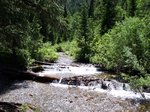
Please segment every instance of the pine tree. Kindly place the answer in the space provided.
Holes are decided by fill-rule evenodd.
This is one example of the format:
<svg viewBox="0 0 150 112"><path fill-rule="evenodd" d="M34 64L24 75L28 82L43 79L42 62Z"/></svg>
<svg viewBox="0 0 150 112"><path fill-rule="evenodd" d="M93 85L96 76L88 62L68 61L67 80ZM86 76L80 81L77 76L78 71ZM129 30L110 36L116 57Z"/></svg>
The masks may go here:
<svg viewBox="0 0 150 112"><path fill-rule="evenodd" d="M90 33L88 23L88 12L86 7L84 7L81 13L81 20L80 25L81 25L79 30L78 45L79 49L80 47L80 51L79 51L77 56L77 60L83 62L89 62L90 52L90 44L91 38L89 34Z"/></svg>
<svg viewBox="0 0 150 112"><path fill-rule="evenodd" d="M63 13L64 18L66 18L68 14L67 7L66 3L64 6L64 15Z"/></svg>
<svg viewBox="0 0 150 112"><path fill-rule="evenodd" d="M1 0L0 3L0 63L8 64L12 64L13 65L20 68L26 68L29 63L29 58L30 60L32 55L31 53L35 51L37 51L32 49L32 48L36 48L41 44L43 36L47 38L49 34L49 28L56 32L58 32L60 28L61 24L58 18L60 15L59 7L56 3L57 0L53 1L45 0L38 0L40 1L32 0Z"/></svg>
<svg viewBox="0 0 150 112"><path fill-rule="evenodd" d="M104 12L103 0L96 0L95 3L94 17L94 19L101 21L103 16Z"/></svg>
<svg viewBox="0 0 150 112"><path fill-rule="evenodd" d="M145 17L149 18L150 16L150 1L148 0L141 0L143 1L138 1L137 4L137 16L142 18Z"/></svg>
<svg viewBox="0 0 150 112"><path fill-rule="evenodd" d="M88 17L92 17L93 19L94 15L94 12L95 0L91 0L90 3L89 12L88 13Z"/></svg>
<svg viewBox="0 0 150 112"><path fill-rule="evenodd" d="M133 15L134 17L137 9L137 5L136 0L130 0L129 3L129 16L133 17Z"/></svg>
<svg viewBox="0 0 150 112"><path fill-rule="evenodd" d="M115 24L116 10L115 12L116 2L117 4L116 0L110 0L112 1L108 0L103 0L104 12L101 25L101 34L103 35L105 33L115 25Z"/></svg>

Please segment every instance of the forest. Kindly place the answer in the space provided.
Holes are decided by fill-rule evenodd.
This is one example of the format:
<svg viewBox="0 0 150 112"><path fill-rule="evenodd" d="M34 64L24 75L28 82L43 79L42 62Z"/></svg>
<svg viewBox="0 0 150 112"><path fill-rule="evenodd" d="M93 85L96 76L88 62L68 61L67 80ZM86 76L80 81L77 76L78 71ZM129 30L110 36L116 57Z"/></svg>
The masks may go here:
<svg viewBox="0 0 150 112"><path fill-rule="evenodd" d="M98 65L105 70L109 71L114 72L119 75L125 80L131 83L136 87L150 87L150 0L1 0L0 3L0 66L6 66L13 67L19 70L28 70L28 68L32 66L35 61L50 62L55 62L58 58L57 52L62 51L71 56L78 62L87 63L92 63Z"/></svg>

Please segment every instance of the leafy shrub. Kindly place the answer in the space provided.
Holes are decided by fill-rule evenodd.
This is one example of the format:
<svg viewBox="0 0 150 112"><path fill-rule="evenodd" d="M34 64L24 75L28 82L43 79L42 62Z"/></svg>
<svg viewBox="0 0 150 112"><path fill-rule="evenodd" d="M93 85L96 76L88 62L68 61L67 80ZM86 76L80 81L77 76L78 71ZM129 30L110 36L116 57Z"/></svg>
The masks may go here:
<svg viewBox="0 0 150 112"><path fill-rule="evenodd" d="M16 48L15 50L15 54L14 54L10 51L0 52L0 63L6 65L4 64L8 65L6 64L10 65L13 65L13 67L16 67L20 69L26 69L33 61L33 60L30 55L29 51L25 49L20 49Z"/></svg>
<svg viewBox="0 0 150 112"><path fill-rule="evenodd" d="M150 77L148 74L146 77L142 77L138 78L136 77L132 77L130 80L130 84L134 87L132 88L138 89L136 88L146 87L150 87ZM132 80L131 81L131 79L132 79Z"/></svg>
<svg viewBox="0 0 150 112"><path fill-rule="evenodd" d="M142 74L146 74L144 73L148 72L149 68L148 60L150 60L150 52L149 45L150 47L149 39L150 37L148 32L149 26L150 25L147 25L145 21L141 20L138 18L127 18L121 23L117 23L116 27L114 28L106 34L99 38L97 42L95 42L95 46L91 49L93 50L94 54L91 58L91 61L94 62L103 64L106 68L110 69L114 69L118 71L122 71L131 73L131 72L135 73L134 72ZM99 37L94 37L97 38Z"/></svg>
<svg viewBox="0 0 150 112"><path fill-rule="evenodd" d="M115 55L113 55L113 48L114 46L112 42L112 38L110 38L110 35L106 34L104 35L106 36L99 37L99 36L94 38L96 39L93 41L95 44L92 48L93 54L93 56L91 56L90 61L93 63L99 63L101 64L108 69L110 69L116 66L112 59L116 58L115 57Z"/></svg>
<svg viewBox="0 0 150 112"><path fill-rule="evenodd" d="M58 60L58 54L56 53L56 49L52 46L50 46L52 45L48 43L44 43L39 49L38 47L37 56L36 54L36 59L44 61L54 62L57 58Z"/></svg>
<svg viewBox="0 0 150 112"><path fill-rule="evenodd" d="M77 45L77 41L75 40L70 41L72 42L69 41L62 43L57 46L57 48L62 50L63 51L67 54L73 57L74 58L76 58L77 53L79 50L78 46Z"/></svg>
<svg viewBox="0 0 150 112"><path fill-rule="evenodd" d="M26 67L28 67L33 61L33 60L30 55L29 51L25 49L16 49L16 61L17 65L21 67L21 68Z"/></svg>

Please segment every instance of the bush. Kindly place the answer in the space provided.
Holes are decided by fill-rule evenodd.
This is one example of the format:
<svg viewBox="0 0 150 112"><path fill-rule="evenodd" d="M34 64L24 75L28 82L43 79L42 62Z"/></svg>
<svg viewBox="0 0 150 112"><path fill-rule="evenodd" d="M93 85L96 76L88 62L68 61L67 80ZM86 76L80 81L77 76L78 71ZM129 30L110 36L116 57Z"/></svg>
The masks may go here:
<svg viewBox="0 0 150 112"><path fill-rule="evenodd" d="M20 49L16 48L15 50L15 54L14 55L11 51L7 51L3 52L5 51L2 52L1 50L0 55L0 63L6 65L4 64L9 65L13 65L11 66L16 67L20 69L26 69L33 61L31 58L29 51L25 49Z"/></svg>
<svg viewBox="0 0 150 112"><path fill-rule="evenodd" d="M56 50L51 44L47 43L45 43L39 48L38 48L37 52L36 59L40 60L45 61L53 62L58 59L58 53L57 55Z"/></svg>
<svg viewBox="0 0 150 112"><path fill-rule="evenodd" d="M105 36L99 37L97 34L97 38L96 36L94 41L95 45L92 47L93 55L92 57L91 55L90 61L93 63L97 63L101 64L108 69L110 69L117 66L116 65L113 61L112 59L116 58L115 57L115 55L113 55L113 48L114 46L112 42L112 37L111 39L109 34L105 34Z"/></svg>
<svg viewBox="0 0 150 112"><path fill-rule="evenodd" d="M114 28L106 34L99 38L99 41L96 42L94 47L92 48L94 53L95 54L91 57L91 61L94 62L103 64L107 69L114 69L120 72L121 71L132 73L136 75L139 74L144 74L147 72L149 72L149 67L148 60L150 60L150 51L149 47L150 45L149 41L150 37L148 34L149 25L144 21L139 19L140 18L127 18L121 23L117 23L116 27Z"/></svg>
<svg viewBox="0 0 150 112"><path fill-rule="evenodd" d="M28 50L24 49L16 49L16 55L15 59L16 57L16 62L17 66L18 66L22 68L24 68L25 66L25 68L29 66L31 63L32 65L33 59L32 60L31 56Z"/></svg>
<svg viewBox="0 0 150 112"><path fill-rule="evenodd" d="M130 83L133 87L133 88L137 89L138 88L144 87L145 88L150 87L150 77L148 74L146 77L142 77L138 78L137 77L133 77L130 79ZM131 79L132 79L132 80L131 81Z"/></svg>
<svg viewBox="0 0 150 112"><path fill-rule="evenodd" d="M58 45L57 44L57 49L58 49L73 57L74 58L76 58L77 53L79 50L77 43L77 41L75 40L70 41L72 42L69 41L62 43Z"/></svg>

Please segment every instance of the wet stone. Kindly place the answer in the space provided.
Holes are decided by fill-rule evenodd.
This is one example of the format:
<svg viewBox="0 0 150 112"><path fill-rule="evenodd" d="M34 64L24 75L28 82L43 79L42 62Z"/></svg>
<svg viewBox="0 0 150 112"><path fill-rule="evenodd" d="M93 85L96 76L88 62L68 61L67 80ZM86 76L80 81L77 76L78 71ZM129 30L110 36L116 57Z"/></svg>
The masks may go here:
<svg viewBox="0 0 150 112"><path fill-rule="evenodd" d="M60 79L62 80L58 82L62 84L72 85L79 86L87 86L99 88L106 90L130 90L130 86L128 84L119 82L115 80L106 80L100 79L94 76L73 76L75 77L64 78Z"/></svg>

